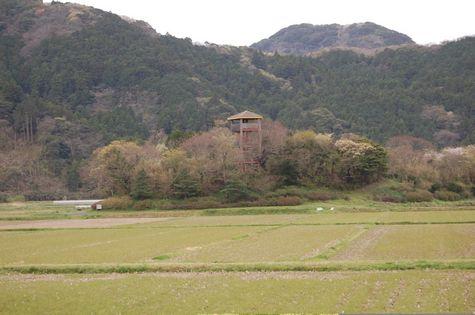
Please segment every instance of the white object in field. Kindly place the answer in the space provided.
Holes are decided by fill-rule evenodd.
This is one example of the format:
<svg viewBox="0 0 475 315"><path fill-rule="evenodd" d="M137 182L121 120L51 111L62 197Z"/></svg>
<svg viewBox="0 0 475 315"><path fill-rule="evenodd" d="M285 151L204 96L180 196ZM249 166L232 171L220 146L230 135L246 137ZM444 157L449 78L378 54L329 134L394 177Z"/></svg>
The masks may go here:
<svg viewBox="0 0 475 315"><path fill-rule="evenodd" d="M316 211L322 211L325 210L321 207L318 207L317 206Z"/></svg>
<svg viewBox="0 0 475 315"><path fill-rule="evenodd" d="M102 201L103 200L59 200L57 201L53 201L53 204L58 205L89 205L89 206L95 203Z"/></svg>
<svg viewBox="0 0 475 315"><path fill-rule="evenodd" d="M336 208L333 207L331 207L330 210L332 211Z"/></svg>
<svg viewBox="0 0 475 315"><path fill-rule="evenodd" d="M96 204L96 210L102 210L102 205L100 204Z"/></svg>

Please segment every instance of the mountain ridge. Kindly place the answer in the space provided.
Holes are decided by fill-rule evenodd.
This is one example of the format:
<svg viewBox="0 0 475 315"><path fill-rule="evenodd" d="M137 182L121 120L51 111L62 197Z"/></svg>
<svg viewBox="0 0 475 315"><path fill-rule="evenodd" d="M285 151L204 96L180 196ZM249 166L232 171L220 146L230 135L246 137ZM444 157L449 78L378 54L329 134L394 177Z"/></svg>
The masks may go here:
<svg viewBox="0 0 475 315"><path fill-rule="evenodd" d="M40 0L21 0L22 5L10 5L10 9L5 12L19 10L15 14L4 17L9 23L6 23L5 32L10 35L20 34L25 44L21 51L22 55L27 55L43 41L56 36L67 36L93 25L105 15L110 13L97 9L91 6L67 2L67 3L54 2L46 3ZM158 34L147 22L135 19L125 16L119 16L125 21L142 29L146 33L152 36L158 36ZM9 0L4 0L7 7Z"/></svg>
<svg viewBox="0 0 475 315"><path fill-rule="evenodd" d="M382 49L392 47L399 47L405 45L415 45L415 42L408 36L372 22L365 22L345 25L336 24L316 25L305 23L291 25L280 30L268 38L252 44L250 47L266 52L273 53L303 55L311 55L317 53L322 50L335 49L343 49L356 50L359 52L373 53Z"/></svg>

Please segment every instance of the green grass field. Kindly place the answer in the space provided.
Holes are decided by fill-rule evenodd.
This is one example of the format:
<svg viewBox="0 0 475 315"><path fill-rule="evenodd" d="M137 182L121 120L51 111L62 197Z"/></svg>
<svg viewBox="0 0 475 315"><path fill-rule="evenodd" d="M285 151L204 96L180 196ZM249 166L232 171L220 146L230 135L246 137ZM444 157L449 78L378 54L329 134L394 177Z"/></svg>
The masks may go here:
<svg viewBox="0 0 475 315"><path fill-rule="evenodd" d="M368 200L357 195L349 200L336 200L321 202L308 203L297 206L248 207L244 208L231 208L196 210L164 210L156 209L148 210L114 211L110 210L106 211L100 211L86 210L78 211L72 206L54 205L50 202L30 202L0 203L0 220L34 220L57 219L75 219L121 217L173 217L196 216L212 216L257 215L276 214L280 215L289 214L314 214L317 207L322 207L327 211L331 208L335 208L335 212L345 212L362 213L364 217L369 213L373 212L385 214L389 212L404 212L411 211L415 212L465 210L475 210L475 200L465 200L453 202L445 202L439 201L416 203L395 204L379 202Z"/></svg>
<svg viewBox="0 0 475 315"><path fill-rule="evenodd" d="M375 312L475 312L475 206L473 201L455 202L438 202L397 205L358 200L308 204L292 207L242 208L176 211L149 210L145 211L78 211L45 203L0 204L0 314L75 313L302 313ZM115 225L82 225L71 227L63 222L90 222L84 218L104 218L110 224L125 217L164 217L158 221ZM321 206L326 209L317 213L316 206Z"/></svg>

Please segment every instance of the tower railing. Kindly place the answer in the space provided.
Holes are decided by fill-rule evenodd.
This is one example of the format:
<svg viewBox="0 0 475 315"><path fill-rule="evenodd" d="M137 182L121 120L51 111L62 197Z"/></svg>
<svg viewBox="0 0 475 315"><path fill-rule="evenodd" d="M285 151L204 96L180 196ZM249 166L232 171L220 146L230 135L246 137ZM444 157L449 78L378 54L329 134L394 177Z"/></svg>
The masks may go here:
<svg viewBox="0 0 475 315"><path fill-rule="evenodd" d="M238 132L242 129L244 131L256 131L256 133L259 129L259 124L257 123L242 123L240 124L232 124L231 127L231 131L234 132Z"/></svg>

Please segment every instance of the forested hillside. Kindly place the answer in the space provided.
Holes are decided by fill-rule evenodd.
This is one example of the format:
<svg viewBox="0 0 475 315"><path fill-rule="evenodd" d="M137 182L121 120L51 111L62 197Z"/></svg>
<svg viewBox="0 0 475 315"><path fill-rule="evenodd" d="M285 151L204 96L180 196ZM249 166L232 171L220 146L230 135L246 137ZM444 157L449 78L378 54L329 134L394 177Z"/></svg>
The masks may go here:
<svg viewBox="0 0 475 315"><path fill-rule="evenodd" d="M403 45L410 45L414 44L410 37L371 22L348 24L346 25L333 24L327 25L297 24L282 29L268 38L253 44L251 47L268 52L277 52L283 54L310 55L323 50L334 49L348 49L368 53L373 53L386 47L395 47Z"/></svg>
<svg viewBox="0 0 475 315"><path fill-rule="evenodd" d="M156 34L146 23L126 20L116 15L88 7L55 2L48 4L32 0L0 0L0 146L4 162L0 173L8 178L8 185L18 185L17 190L33 185L22 180L44 169L67 182L69 187L75 187L80 165L98 147L119 139L142 141L163 135L207 130L229 115L247 109L263 114L267 118L280 120L290 129L312 129L317 132L338 134L355 132L383 144L391 136L405 134L424 138L440 146L475 143L475 38L466 38L436 47L415 47L384 51L374 56L365 56L349 51L332 51L315 58L294 56L267 55L253 49L193 44L191 40ZM32 161L28 172L18 157Z"/></svg>

